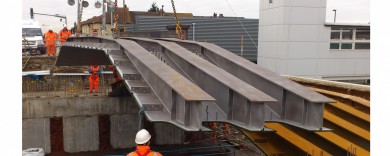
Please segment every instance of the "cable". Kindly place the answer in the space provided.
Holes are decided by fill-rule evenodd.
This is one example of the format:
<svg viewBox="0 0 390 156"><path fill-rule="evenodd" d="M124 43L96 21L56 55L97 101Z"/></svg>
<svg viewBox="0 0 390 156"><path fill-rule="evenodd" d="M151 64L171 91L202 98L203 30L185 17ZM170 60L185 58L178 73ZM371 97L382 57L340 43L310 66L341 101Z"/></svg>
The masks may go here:
<svg viewBox="0 0 390 156"><path fill-rule="evenodd" d="M258 48L257 45L252 38L248 32L245 27L240 20L233 9L228 1L229 0L226 0L226 1L228 5L232 11L234 15L234 17L235 15L238 21L239 21L241 25L244 29L247 34L255 46L257 48Z"/></svg>

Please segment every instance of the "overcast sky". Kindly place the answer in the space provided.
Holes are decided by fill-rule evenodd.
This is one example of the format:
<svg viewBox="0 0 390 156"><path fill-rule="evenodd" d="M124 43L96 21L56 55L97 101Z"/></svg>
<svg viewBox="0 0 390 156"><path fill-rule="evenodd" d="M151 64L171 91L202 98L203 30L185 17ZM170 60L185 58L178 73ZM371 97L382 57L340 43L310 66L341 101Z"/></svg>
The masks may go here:
<svg viewBox="0 0 390 156"><path fill-rule="evenodd" d="M238 17L255 18L259 18L259 0L180 0L175 0L176 12L183 12L192 13L196 16L210 16L215 12L224 14L224 16L235 16L233 12L234 11ZM332 22L334 14L333 9L337 9L337 22L350 23L368 23L370 20L370 0L327 0L327 14L326 21ZM22 19L25 20L30 19L29 8L33 8L35 13L56 14L66 15L68 19L68 25L72 26L77 16L77 9L76 5L70 7L67 3L67 0L22 0ZM131 11L147 11L150 7L153 1L161 8L163 4L165 12L172 12L172 7L170 1L170 0L124 0ZM44 25L51 25L55 31L59 31L61 28L63 23L60 22L59 18L39 15L35 15L35 19L37 19L43 27L43 32L47 31L48 26ZM88 8L84 8L82 20L83 21L92 17L95 16L101 15L102 9L96 9L93 4L98 0L87 0L90 4ZM123 0L118 0L119 4L119 8L123 6ZM229 2L232 9L229 7L228 2Z"/></svg>

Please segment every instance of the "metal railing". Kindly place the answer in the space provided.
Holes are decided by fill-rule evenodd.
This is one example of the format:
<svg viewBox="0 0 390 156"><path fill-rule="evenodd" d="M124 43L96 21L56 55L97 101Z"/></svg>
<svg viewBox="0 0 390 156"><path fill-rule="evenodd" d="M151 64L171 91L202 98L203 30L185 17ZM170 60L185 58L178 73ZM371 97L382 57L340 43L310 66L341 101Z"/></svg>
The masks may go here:
<svg viewBox="0 0 390 156"><path fill-rule="evenodd" d="M99 78L99 82L98 86L99 90L96 94L95 92L89 93L89 74L79 73L56 73L56 74L44 76L35 77L23 76L22 81L22 98L31 98L54 97L68 97L91 96L104 96L111 92L111 88L110 84L114 82L114 78L112 74L100 74Z"/></svg>

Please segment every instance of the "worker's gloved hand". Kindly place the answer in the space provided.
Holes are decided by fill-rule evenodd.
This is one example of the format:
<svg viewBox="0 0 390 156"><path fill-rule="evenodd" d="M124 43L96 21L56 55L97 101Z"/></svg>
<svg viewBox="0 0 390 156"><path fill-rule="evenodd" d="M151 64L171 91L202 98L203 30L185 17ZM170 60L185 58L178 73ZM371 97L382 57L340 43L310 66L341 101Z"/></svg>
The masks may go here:
<svg viewBox="0 0 390 156"><path fill-rule="evenodd" d="M92 72L90 68L88 68L88 73L91 73Z"/></svg>

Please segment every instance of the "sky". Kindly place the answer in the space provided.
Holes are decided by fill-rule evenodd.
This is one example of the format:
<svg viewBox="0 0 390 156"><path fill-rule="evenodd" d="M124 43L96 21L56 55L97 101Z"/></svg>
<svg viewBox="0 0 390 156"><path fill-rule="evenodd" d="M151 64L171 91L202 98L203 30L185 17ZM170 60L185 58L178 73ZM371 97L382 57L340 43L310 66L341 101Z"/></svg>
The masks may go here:
<svg viewBox="0 0 390 156"><path fill-rule="evenodd" d="M236 16L248 18L259 18L259 0L179 0L175 0L176 11L181 12L192 13L196 16L211 16L214 12L220 14L224 14L224 16ZM326 22L333 22L334 12L331 10L336 9L337 11L337 22L348 23L366 23L370 22L370 0L327 0ZM58 14L67 16L68 24L69 26L73 26L73 24L76 20L77 16L77 9L76 5L70 6L67 4L67 0L22 0L22 20L26 20L30 19L30 8L33 8L34 13L54 14ZM130 8L131 11L147 11L154 1L160 8L163 4L165 12L172 12L171 0L125 0L126 5ZM59 31L64 23L59 18L39 15L34 15L35 19L39 21L44 32L46 32L50 24L52 26L54 31ZM89 7L83 9L83 14L82 21L86 20L94 16L98 16L102 14L102 8L98 9L93 6L97 0L87 0L89 3ZM124 0L118 0L118 6L122 8Z"/></svg>

